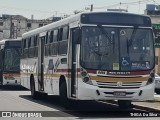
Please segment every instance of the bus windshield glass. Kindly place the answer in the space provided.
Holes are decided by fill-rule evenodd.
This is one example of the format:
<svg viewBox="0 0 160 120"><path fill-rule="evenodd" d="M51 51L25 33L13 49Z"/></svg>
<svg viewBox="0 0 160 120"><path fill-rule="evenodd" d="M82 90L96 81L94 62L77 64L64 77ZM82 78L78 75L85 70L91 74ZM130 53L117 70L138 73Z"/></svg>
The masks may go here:
<svg viewBox="0 0 160 120"><path fill-rule="evenodd" d="M82 27L82 32L81 53L81 66L87 69L102 70L109 70L114 71L112 70L121 71L130 71L145 70L149 70L153 68L154 66L154 57L153 36L152 31L151 29L137 28L113 27L93 26L95 27L92 26L88 27Z"/></svg>
<svg viewBox="0 0 160 120"><path fill-rule="evenodd" d="M20 71L20 61L21 49L19 48L6 48L5 50L4 65L4 71Z"/></svg>

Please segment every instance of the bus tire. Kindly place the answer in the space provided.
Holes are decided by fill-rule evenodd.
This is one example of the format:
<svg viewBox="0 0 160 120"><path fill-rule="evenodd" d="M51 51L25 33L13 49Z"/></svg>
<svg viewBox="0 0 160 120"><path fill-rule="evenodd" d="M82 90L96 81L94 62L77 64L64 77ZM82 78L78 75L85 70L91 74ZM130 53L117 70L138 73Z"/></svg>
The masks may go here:
<svg viewBox="0 0 160 120"><path fill-rule="evenodd" d="M31 77L30 87L31 93L32 98L35 99L39 99L40 97L40 93L36 91L35 90L35 84L34 79L35 78Z"/></svg>
<svg viewBox="0 0 160 120"><path fill-rule="evenodd" d="M62 82L60 86L60 103L61 103L63 107L67 108L67 109L71 107L70 105L70 101L67 96L67 89L66 82Z"/></svg>
<svg viewBox="0 0 160 120"><path fill-rule="evenodd" d="M120 109L132 109L133 107L133 106L130 100L118 100L118 104Z"/></svg>

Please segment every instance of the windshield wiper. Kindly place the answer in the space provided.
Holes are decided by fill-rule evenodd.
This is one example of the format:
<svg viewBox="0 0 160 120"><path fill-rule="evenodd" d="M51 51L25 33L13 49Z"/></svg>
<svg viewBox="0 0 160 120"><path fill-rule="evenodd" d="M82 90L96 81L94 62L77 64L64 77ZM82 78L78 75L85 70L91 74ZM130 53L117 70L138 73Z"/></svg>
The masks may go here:
<svg viewBox="0 0 160 120"><path fill-rule="evenodd" d="M137 29L137 25L136 27L135 25L131 36L130 39L127 39L127 52L129 56L129 48L132 44L133 40L135 37Z"/></svg>
<svg viewBox="0 0 160 120"><path fill-rule="evenodd" d="M100 28L100 30L105 37L109 40L110 44L113 44L113 54L114 52L115 46L114 37L115 32L114 34L113 32L113 38L110 37L108 33L102 26L103 25L97 25L98 28Z"/></svg>
<svg viewBox="0 0 160 120"><path fill-rule="evenodd" d="M109 36L107 31L101 26L103 25L97 25L98 28L100 28L100 30L105 36L105 37L111 41L111 37Z"/></svg>

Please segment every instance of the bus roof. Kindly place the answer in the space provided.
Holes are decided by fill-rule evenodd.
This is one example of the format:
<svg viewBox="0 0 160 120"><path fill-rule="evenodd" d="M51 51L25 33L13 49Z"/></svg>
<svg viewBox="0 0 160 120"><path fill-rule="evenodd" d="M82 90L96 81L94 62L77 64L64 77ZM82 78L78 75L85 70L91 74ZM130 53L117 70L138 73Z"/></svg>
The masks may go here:
<svg viewBox="0 0 160 120"><path fill-rule="evenodd" d="M22 38L26 38L26 37L38 34L46 31L47 30L55 28L66 24L80 20L80 14L76 14L76 15L69 17L63 19L49 24L44 26L30 31L23 34L22 37Z"/></svg>
<svg viewBox="0 0 160 120"><path fill-rule="evenodd" d="M85 12L79 13L75 15L68 17L53 23L51 23L42 27L32 30L23 34L22 37L23 38L25 38L29 36L36 35L40 33L44 32L48 30L50 30L54 28L62 26L67 24L70 23L78 21L80 21L81 15L84 14L93 14L102 13L106 13L121 14L132 15L141 16L148 17L145 15L143 15L131 13L117 12L108 11L106 12Z"/></svg>
<svg viewBox="0 0 160 120"><path fill-rule="evenodd" d="M4 39L0 41L0 45L5 44L6 41L21 41L21 39Z"/></svg>

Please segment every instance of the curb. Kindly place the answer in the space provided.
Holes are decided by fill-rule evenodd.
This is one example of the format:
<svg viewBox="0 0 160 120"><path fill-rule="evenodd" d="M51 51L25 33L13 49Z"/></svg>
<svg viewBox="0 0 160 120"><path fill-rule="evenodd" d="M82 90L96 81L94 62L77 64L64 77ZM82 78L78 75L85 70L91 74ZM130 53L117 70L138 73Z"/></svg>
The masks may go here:
<svg viewBox="0 0 160 120"><path fill-rule="evenodd" d="M152 112L155 112L160 113L160 109L156 108L152 108L147 106L134 104L134 102L132 102L133 108L134 109L135 108L136 109L140 109ZM117 102L115 101L106 101L107 103L116 104L117 106Z"/></svg>
<svg viewBox="0 0 160 120"><path fill-rule="evenodd" d="M142 105L138 105L133 103L134 108L146 110L151 112L155 112L160 113L160 109L156 108L154 108Z"/></svg>

